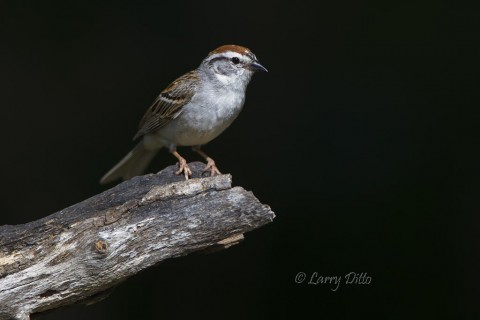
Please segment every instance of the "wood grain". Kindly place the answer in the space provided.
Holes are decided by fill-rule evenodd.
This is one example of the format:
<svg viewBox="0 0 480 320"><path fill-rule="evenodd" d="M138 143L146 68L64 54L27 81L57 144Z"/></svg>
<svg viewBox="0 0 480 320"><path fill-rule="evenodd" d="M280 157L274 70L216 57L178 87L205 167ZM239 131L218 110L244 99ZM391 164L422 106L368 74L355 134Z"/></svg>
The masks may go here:
<svg viewBox="0 0 480 320"><path fill-rule="evenodd" d="M174 174L175 166L169 167L158 173L133 178L91 198L36 221L21 225L10 225L0 226L0 319L29 319L31 314L37 313L75 303L92 303L106 296L110 289L127 278L166 259L178 257L200 250L216 251L238 243L243 239L243 234L273 221L274 214L267 205L261 204L252 193L241 188L231 186L231 176L227 174L213 177L200 177L204 164L196 162L189 165L193 172L193 178L187 181Z"/></svg>

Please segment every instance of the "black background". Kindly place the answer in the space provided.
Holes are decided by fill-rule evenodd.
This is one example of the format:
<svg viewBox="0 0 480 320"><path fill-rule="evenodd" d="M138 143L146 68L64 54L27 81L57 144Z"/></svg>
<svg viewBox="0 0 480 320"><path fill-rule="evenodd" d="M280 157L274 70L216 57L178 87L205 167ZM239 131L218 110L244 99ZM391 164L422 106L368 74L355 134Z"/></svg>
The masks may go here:
<svg viewBox="0 0 480 320"><path fill-rule="evenodd" d="M468 7L434 1L345 1L293 2L155 1L135 2L119 1L0 1L0 76L2 153L0 159L2 194L0 224L19 224L40 218L103 191L97 180L133 146L131 139L146 108L166 85L182 74L197 67L208 52L221 45L233 43L248 46L271 72L255 75L248 89L246 105L239 118L225 133L205 147L223 171L233 173L234 183L253 191L262 202L269 204L278 216L273 223L247 235L243 244L213 255L195 255L168 261L129 279L106 300L89 307L75 306L45 314L44 319L184 319L188 317L223 319L305 318L309 313L319 318L340 319L367 316L380 319L429 318L473 319L480 316L475 306L479 299L478 170L476 125L473 109L478 107L478 58L476 25L480 13ZM334 293L328 285L295 284L296 273L343 276L350 271L367 273L372 279L371 285L343 285ZM163 150L150 167L155 172L176 160ZM199 160L190 150L182 151L188 159Z"/></svg>

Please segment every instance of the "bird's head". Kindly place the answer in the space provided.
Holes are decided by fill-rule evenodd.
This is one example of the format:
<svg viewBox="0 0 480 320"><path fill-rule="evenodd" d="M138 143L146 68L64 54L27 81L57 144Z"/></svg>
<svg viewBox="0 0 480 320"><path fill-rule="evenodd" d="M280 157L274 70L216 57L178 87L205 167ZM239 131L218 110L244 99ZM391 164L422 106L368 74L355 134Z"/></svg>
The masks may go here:
<svg viewBox="0 0 480 320"><path fill-rule="evenodd" d="M242 84L246 87L252 76L255 71L262 71L267 72L267 69L260 64L254 54L247 48L236 45L224 45L210 52L208 56L205 58L200 66L200 69L206 72L210 76L215 78L223 84L232 84L236 82Z"/></svg>

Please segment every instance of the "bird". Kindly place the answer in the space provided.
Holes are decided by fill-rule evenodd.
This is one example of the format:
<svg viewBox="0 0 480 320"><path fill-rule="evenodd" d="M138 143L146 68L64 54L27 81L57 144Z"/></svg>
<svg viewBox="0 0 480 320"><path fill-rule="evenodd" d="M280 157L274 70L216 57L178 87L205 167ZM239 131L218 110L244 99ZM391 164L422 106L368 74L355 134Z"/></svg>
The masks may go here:
<svg viewBox="0 0 480 320"><path fill-rule="evenodd" d="M210 171L211 176L221 174L214 160L203 151L200 147L219 136L237 117L243 108L247 86L256 71L268 72L249 48L238 45L223 45L210 52L197 68L179 77L162 91L147 110L140 122L138 131L132 140L139 140L135 147L121 160L101 178L100 183L107 184L120 179L127 180L135 176L143 174L148 166L160 149L167 148L178 161L178 169L175 174L184 176L187 181L192 173L185 159L177 152L177 147L189 146L207 161L204 172Z"/></svg>

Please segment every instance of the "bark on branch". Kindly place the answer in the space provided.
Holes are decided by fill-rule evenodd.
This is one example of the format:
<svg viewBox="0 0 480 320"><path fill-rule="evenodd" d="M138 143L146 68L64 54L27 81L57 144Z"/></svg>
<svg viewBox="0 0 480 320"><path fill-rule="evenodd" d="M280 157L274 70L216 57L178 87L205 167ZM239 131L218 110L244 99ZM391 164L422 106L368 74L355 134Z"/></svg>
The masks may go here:
<svg viewBox="0 0 480 320"><path fill-rule="evenodd" d="M75 303L92 302L101 299L110 288L142 270L167 259L185 255L198 250L216 250L234 245L243 239L243 234L272 221L275 215L267 205L262 204L249 192L240 187L231 187L231 175L202 178L200 176L204 164L194 162L190 165L195 177L187 182L174 174L175 167L171 166L158 173L134 178L91 198L39 220L22 225L0 226L0 319L29 319L31 314Z"/></svg>

